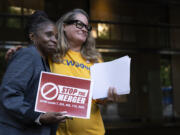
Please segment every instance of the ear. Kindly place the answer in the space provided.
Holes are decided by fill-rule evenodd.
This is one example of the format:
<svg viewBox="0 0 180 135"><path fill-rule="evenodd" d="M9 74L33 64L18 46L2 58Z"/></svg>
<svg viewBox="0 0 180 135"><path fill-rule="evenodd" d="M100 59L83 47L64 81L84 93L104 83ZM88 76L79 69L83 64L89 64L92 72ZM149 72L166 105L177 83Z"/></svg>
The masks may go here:
<svg viewBox="0 0 180 135"><path fill-rule="evenodd" d="M34 39L34 34L32 33L29 34L29 38L32 42Z"/></svg>
<svg viewBox="0 0 180 135"><path fill-rule="evenodd" d="M63 30L66 31L66 26L68 25L64 24L63 25Z"/></svg>

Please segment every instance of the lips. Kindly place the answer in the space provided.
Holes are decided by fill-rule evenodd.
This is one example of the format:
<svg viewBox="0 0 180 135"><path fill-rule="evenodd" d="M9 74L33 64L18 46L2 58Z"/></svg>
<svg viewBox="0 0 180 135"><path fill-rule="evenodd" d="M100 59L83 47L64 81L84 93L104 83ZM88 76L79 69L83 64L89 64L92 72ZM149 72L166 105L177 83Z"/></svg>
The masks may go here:
<svg viewBox="0 0 180 135"><path fill-rule="evenodd" d="M52 48L56 48L58 46L55 44L49 44L48 47Z"/></svg>
<svg viewBox="0 0 180 135"><path fill-rule="evenodd" d="M86 33L85 33L78 33L79 35L85 37L86 39L87 35Z"/></svg>
<svg viewBox="0 0 180 135"><path fill-rule="evenodd" d="M87 32L79 31L78 33L83 35L87 35Z"/></svg>
<svg viewBox="0 0 180 135"><path fill-rule="evenodd" d="M55 45L48 45L49 50L50 52L50 50L54 52L55 51L56 51L57 46Z"/></svg>

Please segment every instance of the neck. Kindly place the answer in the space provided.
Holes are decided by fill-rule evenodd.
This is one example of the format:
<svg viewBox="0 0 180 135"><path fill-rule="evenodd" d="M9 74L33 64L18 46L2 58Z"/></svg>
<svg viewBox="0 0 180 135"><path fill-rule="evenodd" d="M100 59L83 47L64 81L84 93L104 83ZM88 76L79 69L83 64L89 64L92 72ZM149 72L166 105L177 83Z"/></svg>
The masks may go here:
<svg viewBox="0 0 180 135"><path fill-rule="evenodd" d="M79 43L79 44L71 42L68 44L70 45L70 49L77 52L80 52L82 44Z"/></svg>
<svg viewBox="0 0 180 135"><path fill-rule="evenodd" d="M47 57L48 56L46 56L42 54L41 53L42 58L46 61Z"/></svg>
<svg viewBox="0 0 180 135"><path fill-rule="evenodd" d="M41 50L38 48L39 47L35 45L35 46L43 59L46 60L47 59L47 55L45 55L45 53Z"/></svg>

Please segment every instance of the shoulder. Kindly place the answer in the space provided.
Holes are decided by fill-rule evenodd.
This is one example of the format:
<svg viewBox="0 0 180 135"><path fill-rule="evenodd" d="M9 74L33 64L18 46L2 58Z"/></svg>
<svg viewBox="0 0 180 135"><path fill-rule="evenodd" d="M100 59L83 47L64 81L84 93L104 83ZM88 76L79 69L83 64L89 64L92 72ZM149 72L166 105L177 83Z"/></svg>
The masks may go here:
<svg viewBox="0 0 180 135"><path fill-rule="evenodd" d="M35 62L39 62L41 59L41 58L40 54L34 46L27 46L29 47L19 49L16 53L15 51L15 53L8 62L8 66L11 65L17 64L15 65L22 64L20 65L29 64L27 63L31 64Z"/></svg>
<svg viewBox="0 0 180 135"><path fill-rule="evenodd" d="M36 48L34 46L30 45L30 46L23 48L17 51L16 55L19 54L29 54L34 55L32 54L37 54L38 52Z"/></svg>
<svg viewBox="0 0 180 135"><path fill-rule="evenodd" d="M36 58L40 56L39 52L37 50L34 46L27 46L29 47L19 49L14 55L12 59L18 58L23 59L24 58L28 58L28 57L32 59L32 58Z"/></svg>

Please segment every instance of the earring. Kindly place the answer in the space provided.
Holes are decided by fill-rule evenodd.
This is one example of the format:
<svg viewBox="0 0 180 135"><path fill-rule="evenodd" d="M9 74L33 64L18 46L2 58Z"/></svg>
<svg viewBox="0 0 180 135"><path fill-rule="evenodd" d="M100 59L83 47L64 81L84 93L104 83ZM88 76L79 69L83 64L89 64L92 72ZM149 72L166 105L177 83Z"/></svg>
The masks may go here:
<svg viewBox="0 0 180 135"><path fill-rule="evenodd" d="M36 45L37 45L37 41L36 40L32 40L33 44Z"/></svg>

